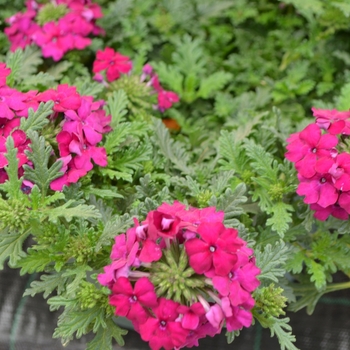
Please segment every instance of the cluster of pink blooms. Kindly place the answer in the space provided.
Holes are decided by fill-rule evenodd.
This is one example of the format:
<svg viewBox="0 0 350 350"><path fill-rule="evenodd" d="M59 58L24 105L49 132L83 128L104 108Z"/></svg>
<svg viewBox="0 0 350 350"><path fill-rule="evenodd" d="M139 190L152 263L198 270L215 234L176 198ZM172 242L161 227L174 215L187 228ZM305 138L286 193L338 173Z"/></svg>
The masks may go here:
<svg viewBox="0 0 350 350"><path fill-rule="evenodd" d="M94 101L92 96L82 96L77 92L75 87L71 87L66 84L59 85L56 89L52 89L39 93L33 90L23 93L6 85L6 77L12 72L4 63L0 63L0 183L6 182L7 176L4 168L7 164L6 156L6 142L8 135L13 137L15 146L18 150L17 158L19 159L19 176L23 174L23 164L31 165L26 156L24 150L30 150L30 142L25 133L19 129L21 117L28 117L28 109L32 108L35 112L38 109L40 102L54 101L53 113L50 117L52 122L57 121L62 130L56 135L60 157L63 164L61 171L65 174L52 182L49 186L54 190L62 190L63 186L76 182L94 167L91 160L101 166L107 166L107 158L105 148L96 146L102 139L102 135L111 130L110 126L111 116L107 116L103 109L104 101ZM26 180L25 184L30 187L30 183Z"/></svg>
<svg viewBox="0 0 350 350"><path fill-rule="evenodd" d="M224 213L216 211L215 207L200 209L191 207L187 209L185 205L175 201L172 205L164 203L155 210L148 213L146 220L141 223L134 219L135 225L124 234L116 236L110 257L112 261L110 265L104 267L104 273L98 275L98 281L110 289L109 303L115 307L115 314L129 319L144 341L148 341L152 350L165 349L177 349L199 345L198 339L220 333L224 324L229 332L251 326L254 301L251 294L260 284L257 275L261 272L255 263L252 249L247 247L247 243L239 237L237 230L225 227L223 223ZM185 289L192 277L203 277L203 286L193 288L192 300L182 303L157 295L158 286L152 283L158 270L153 269L154 264L167 263L166 253L174 246L186 254L188 264L186 268L190 268L194 275L187 275L179 290ZM172 284L173 268L169 273L169 283Z"/></svg>
<svg viewBox="0 0 350 350"><path fill-rule="evenodd" d="M347 220L350 213L350 151L347 146L350 133L350 111L327 110L312 108L313 114L315 118L315 123L308 125L304 130L291 135L288 139L286 158L295 164L295 167L298 172L298 178L300 182L297 189L297 194L305 197L303 202L310 204L310 208L315 211L314 216L320 220L325 220L331 215L339 219Z"/></svg>
<svg viewBox="0 0 350 350"><path fill-rule="evenodd" d="M47 5L33 0L26 0L26 11L18 13L7 19L7 23L11 26L5 28L5 33L8 37L11 43L11 51L15 51L18 48L23 48L28 45L35 44L41 48L44 57L52 57L54 61L59 61L63 56L67 52L74 49L82 50L91 44L90 35L99 35L104 33L102 29L95 23L97 19L102 17L102 13L101 8L90 0L54 0L50 3L56 5L65 5L68 12L56 21L50 21L40 26L36 20L39 12Z"/></svg>
<svg viewBox="0 0 350 350"><path fill-rule="evenodd" d="M93 64L93 71L95 74L94 79L108 86L108 84L101 73L105 74L106 79L108 82L112 82L120 78L121 74L128 74L132 69L132 63L129 57L121 54L115 51L111 48L108 47L103 50L97 50L96 59ZM171 108L174 103L179 102L179 96L174 92L164 90L160 84L159 79L157 74L155 74L152 65L146 64L143 68L143 72L141 78L141 82L148 80L147 84L153 88L153 92L157 94L157 101L158 103L156 108L163 113L167 109Z"/></svg>
<svg viewBox="0 0 350 350"><path fill-rule="evenodd" d="M158 75L154 71L153 67L147 63L143 68L143 73L141 79L144 80L148 78L149 80L148 84L150 84L153 88L155 93L157 94L158 108L162 113L167 109L171 108L174 103L179 102L179 96L175 92L169 91L164 90L159 81Z"/></svg>

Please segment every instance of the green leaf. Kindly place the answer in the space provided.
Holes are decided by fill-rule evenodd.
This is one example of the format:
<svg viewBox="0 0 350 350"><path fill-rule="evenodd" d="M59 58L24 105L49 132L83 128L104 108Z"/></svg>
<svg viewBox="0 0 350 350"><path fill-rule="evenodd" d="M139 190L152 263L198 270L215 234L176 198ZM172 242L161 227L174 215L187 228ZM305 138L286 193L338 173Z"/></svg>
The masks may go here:
<svg viewBox="0 0 350 350"><path fill-rule="evenodd" d="M144 165L142 162L149 161L151 156L152 151L152 147L148 142L143 144L135 145L134 147L126 149L122 152L120 152L116 158L113 163L113 168L114 168L123 173L135 173L133 172L139 169L142 169Z"/></svg>
<svg viewBox="0 0 350 350"><path fill-rule="evenodd" d="M46 72L39 72L39 73L27 77L26 79L22 81L21 86L24 89L32 89L36 88L38 89L47 88L53 86L55 83L55 78Z"/></svg>
<svg viewBox="0 0 350 350"><path fill-rule="evenodd" d="M296 340L294 335L292 333L292 329L290 325L287 323L291 320L289 318L277 319L279 318L272 317L274 320L274 322L270 328L271 333L271 337L275 335L276 335L280 344L281 348L281 350L298 350L298 348L293 344Z"/></svg>
<svg viewBox="0 0 350 350"><path fill-rule="evenodd" d="M49 219L51 222L56 223L59 217L64 217L68 222L72 220L72 218L76 217L81 218L100 218L101 216L100 212L92 205L88 205L82 204L76 205L75 201L69 200L64 204L57 207L48 209L44 208L42 211Z"/></svg>
<svg viewBox="0 0 350 350"><path fill-rule="evenodd" d="M45 140L43 136L39 136L36 131L29 130L28 134L32 142L31 145L32 152L27 151L25 152L28 158L33 164L33 168L25 164L23 167L25 171L25 178L34 183L38 186L41 192L44 199L48 189L51 182L62 175L60 171L62 165L62 161L57 161L48 168L49 159L51 155L52 151L52 146L45 146Z"/></svg>
<svg viewBox="0 0 350 350"><path fill-rule="evenodd" d="M337 100L336 107L338 110L343 111L348 111L350 108L350 83L346 83L341 89L340 94Z"/></svg>
<svg viewBox="0 0 350 350"><path fill-rule="evenodd" d="M74 276L74 278L70 278L71 281L67 284L66 285L66 295L71 297L70 298L75 295L81 281L85 280L88 271L92 271L92 268L87 265L81 265L75 268L72 268L64 272L63 271L62 277L69 277Z"/></svg>
<svg viewBox="0 0 350 350"><path fill-rule="evenodd" d="M291 223L292 222L291 211L294 211L293 206L290 205L280 201L281 202L273 203L272 206L268 209L268 213L273 215L266 221L266 225L271 226L272 229L278 233L281 238L282 238L289 227L289 223Z"/></svg>
<svg viewBox="0 0 350 350"><path fill-rule="evenodd" d="M6 195L10 198L19 199L24 199L25 195L21 192L21 186L24 178L18 178L18 161L17 157L18 150L14 145L14 141L12 137L13 136L9 136L6 141L6 146L7 152L5 156L8 161L8 165L5 168L6 172L8 176L8 180L4 183L0 185L0 189L6 191Z"/></svg>
<svg viewBox="0 0 350 350"><path fill-rule="evenodd" d="M49 101L45 103L41 102L39 105L38 109L34 112L32 108L29 109L27 118L21 118L21 120L20 129L26 132L40 130L46 125L50 122L49 121L47 117L51 114L52 114L52 110L54 103L53 101Z"/></svg>
<svg viewBox="0 0 350 350"><path fill-rule="evenodd" d="M172 139L168 130L164 125L160 119L154 119L154 134L153 138L155 143L157 144L161 152L176 168L180 170L185 174L191 175L192 171L187 165L189 159L189 155L180 143L176 142Z"/></svg>
<svg viewBox="0 0 350 350"><path fill-rule="evenodd" d="M32 274L36 272L41 272L45 270L45 267L53 261L54 257L49 250L38 250L30 248L27 250L28 255L20 259L16 266L17 267L21 267L20 274L21 276L27 274L27 273Z"/></svg>
<svg viewBox="0 0 350 350"><path fill-rule="evenodd" d="M275 242L275 245L267 244L262 251L260 246L255 248L256 264L262 271L258 277L261 281L266 280L271 280L278 283L278 277L283 277L285 273L285 263L289 256L290 250L283 241Z"/></svg>
<svg viewBox="0 0 350 350"><path fill-rule="evenodd" d="M163 62L157 62L152 64L157 72L157 73L162 84L164 84L171 90L181 95L183 92L183 81L184 79L182 74L181 74L176 66L168 65L167 65Z"/></svg>
<svg viewBox="0 0 350 350"><path fill-rule="evenodd" d="M56 62L54 66L53 64L47 71L50 75L54 77L55 80L59 80L63 77L65 72L73 65L73 63L68 61L59 61L61 62Z"/></svg>
<svg viewBox="0 0 350 350"><path fill-rule="evenodd" d="M40 281L33 281L30 286L30 287L25 290L23 296L29 295L33 296L39 293L44 293L43 296L46 299L55 289L59 296L65 288L65 284L68 279L62 277L63 272L53 274L49 275L43 275L40 277Z"/></svg>
<svg viewBox="0 0 350 350"><path fill-rule="evenodd" d="M234 218L244 213L242 208L241 204L246 202L248 198L244 196L246 191L246 187L244 183L240 183L242 184L238 184L234 191L228 188L223 195L218 198L212 197L209 202L209 206L215 206L219 210L224 211L225 215L224 224L230 226L234 226L238 220Z"/></svg>
<svg viewBox="0 0 350 350"><path fill-rule="evenodd" d="M112 117L111 124L112 129L114 129L118 127L121 122L125 120L124 116L125 116L127 112L128 100L127 95L123 89L119 89L121 90L115 91L114 90L112 95L108 96L107 105L109 113Z"/></svg>
<svg viewBox="0 0 350 350"><path fill-rule="evenodd" d="M125 344L123 337L123 335L127 335L127 331L119 328L112 320L108 319L106 321L106 327L99 327L93 340L88 343L87 350L112 350L113 348L112 343L113 339L117 342L119 346L124 346Z"/></svg>
<svg viewBox="0 0 350 350"><path fill-rule="evenodd" d="M0 270L4 269L4 262L10 257L9 264L11 266L15 266L18 261L26 255L22 248L25 240L31 232L27 231L23 233L24 232L17 232L8 234L2 230L0 233Z"/></svg>
<svg viewBox="0 0 350 350"><path fill-rule="evenodd" d="M59 316L58 321L58 326L53 334L53 338L62 338L63 344L67 344L73 337L74 333L76 333L76 338L81 338L82 335L86 334L90 331L97 332L100 327L106 328L106 319L105 310L98 305L91 308L84 310L77 310L72 307L66 307L63 313Z"/></svg>
<svg viewBox="0 0 350 350"><path fill-rule="evenodd" d="M95 246L95 252L97 252L105 245L111 244L112 239L119 234L125 232L127 228L128 228L132 225L133 221L133 219L127 214L122 215L124 216L117 216L113 217L110 221L107 222L101 235Z"/></svg>
<svg viewBox="0 0 350 350"><path fill-rule="evenodd" d="M312 275L311 276L310 280L315 283L316 288L319 290L323 289L326 285L327 280L324 267L320 264L311 259L306 259L305 262L308 268L308 273Z"/></svg>
<svg viewBox="0 0 350 350"><path fill-rule="evenodd" d="M233 78L232 74L227 72L221 71L212 74L207 77L203 78L201 81L198 93L197 93L199 97L206 98L204 99L208 98L216 92L222 90L225 85Z"/></svg>

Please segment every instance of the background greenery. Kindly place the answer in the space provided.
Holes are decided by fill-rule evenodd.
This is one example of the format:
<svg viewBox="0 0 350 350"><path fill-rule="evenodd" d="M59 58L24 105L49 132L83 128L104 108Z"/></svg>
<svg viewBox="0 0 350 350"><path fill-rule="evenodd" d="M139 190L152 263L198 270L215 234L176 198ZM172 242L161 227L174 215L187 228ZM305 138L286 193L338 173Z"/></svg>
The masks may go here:
<svg viewBox="0 0 350 350"><path fill-rule="evenodd" d="M236 227L255 250L262 284L255 296L257 303L254 314L257 321L278 336L282 349L295 349L287 318L283 318L284 297L288 299L290 309L296 311L304 307L311 313L320 297L327 292L350 287L346 284L332 284L332 276L338 271L349 277L350 269L350 240L348 223L333 219L317 223L307 207L295 193L297 179L292 165L284 159L286 137L312 121L310 107L350 109L350 56L349 29L350 3L345 0L291 0L287 1L257 0L216 1L206 0L137 0L99 1L105 16L98 22L106 31L106 36L93 39L93 45L82 52L69 52L59 64L41 58L39 49L29 48L23 52L9 53L9 44L3 30L6 18L23 9L23 1L0 1L0 61L5 61L12 70L11 86L22 91L33 89L44 90L58 83L76 85L80 93L108 100L108 109L112 115L113 132L106 136L104 143L109 159L108 168L97 168L83 179L80 184L66 189L63 194L53 194L48 190L47 181L58 172L52 166L27 176L37 177L37 187L28 198L20 190L15 176L10 177L10 185L1 187L4 199L0 210L3 232L0 241L0 264L10 258L10 266L22 269L20 273L42 272L41 279L33 282L26 294L44 293L52 309L64 308L54 336L62 338L64 343L91 331L97 334L88 349L98 349L103 339L108 349L113 338L122 343L122 332L111 320L113 312L107 305L107 292L95 283L96 273L109 262L109 253L113 237L131 225L133 214L142 220L148 211L154 209L164 201L179 200L198 207L213 206L225 211L225 225ZM91 69L96 50L109 46L134 60L133 75L121 78L107 91L91 79ZM180 102L163 114L153 111L148 89L138 80L142 67L147 61L153 65L164 87L179 94ZM38 134L51 107L47 105L31 116L33 123L26 128L33 142L33 162L40 163L39 155L56 148L51 128ZM12 209L15 203L26 214L21 224L17 225ZM172 118L179 124L180 130L168 130L162 122L163 118ZM21 244L29 238L30 249L24 249ZM229 342L238 335L230 333ZM43 135L52 146L45 145Z"/></svg>

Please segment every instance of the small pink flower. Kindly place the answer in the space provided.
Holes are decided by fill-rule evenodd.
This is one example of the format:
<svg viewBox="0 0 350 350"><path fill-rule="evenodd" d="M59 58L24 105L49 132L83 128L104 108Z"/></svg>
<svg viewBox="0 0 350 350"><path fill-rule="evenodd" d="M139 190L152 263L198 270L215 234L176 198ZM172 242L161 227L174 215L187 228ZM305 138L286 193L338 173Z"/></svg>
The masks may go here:
<svg viewBox="0 0 350 350"><path fill-rule="evenodd" d="M134 322L141 323L145 322L149 316L145 308L152 308L158 305L157 295L156 295L154 286L148 278L143 277L136 281L134 288L126 277L119 277L112 286L112 294L109 299L110 304L116 308L115 313L116 315L126 317Z"/></svg>
<svg viewBox="0 0 350 350"><path fill-rule="evenodd" d="M242 242L237 237L237 231L233 229L228 229L221 223L215 222L217 223L204 223L199 225L197 231L200 237L198 238L191 239L185 242L185 248L188 255L190 265L196 273L201 274L208 272L213 268L217 275L227 275L232 269L237 260L236 251L242 246Z"/></svg>
<svg viewBox="0 0 350 350"><path fill-rule="evenodd" d="M43 92L38 95L38 100L41 101L46 102L50 100L54 101L54 105L53 110L56 112L64 112L68 110L77 110L81 105L81 101L82 99L80 95L76 90L76 87L72 86L71 88L68 84L61 84L55 89L50 89Z"/></svg>
<svg viewBox="0 0 350 350"><path fill-rule="evenodd" d="M167 91L163 90L158 93L158 107L161 112L163 112L167 109L171 108L174 103L179 102L179 96L175 93L171 91Z"/></svg>
<svg viewBox="0 0 350 350"><path fill-rule="evenodd" d="M338 143L338 140L336 136L327 134L322 135L319 127L315 124L309 124L304 130L299 133L293 134L286 141L290 143L286 147L288 151L285 155L286 158L294 163L297 170L304 178L312 178L316 173L315 167L317 159L321 157L331 157L336 155L334 148Z"/></svg>
<svg viewBox="0 0 350 350"><path fill-rule="evenodd" d="M171 300L168 300L164 298L159 298L159 305L155 308L153 308L154 317L150 317L143 323L139 325L139 329L141 337L144 341L149 341L149 344L152 350L160 350L163 346L165 350L170 350L176 347L181 347L185 344L187 336L190 331L183 328L180 322L176 321L180 315L177 311L179 304Z"/></svg>
<svg viewBox="0 0 350 350"><path fill-rule="evenodd" d="M132 68L132 64L129 57L123 55L115 51L111 48L107 47L104 51L98 50L96 55L96 59L93 64L93 72L96 73L106 70L106 75L109 82L113 81L119 78L121 74L127 74Z"/></svg>
<svg viewBox="0 0 350 350"><path fill-rule="evenodd" d="M11 73L11 69L6 67L6 64L4 63L0 63L0 87L6 85L6 77Z"/></svg>

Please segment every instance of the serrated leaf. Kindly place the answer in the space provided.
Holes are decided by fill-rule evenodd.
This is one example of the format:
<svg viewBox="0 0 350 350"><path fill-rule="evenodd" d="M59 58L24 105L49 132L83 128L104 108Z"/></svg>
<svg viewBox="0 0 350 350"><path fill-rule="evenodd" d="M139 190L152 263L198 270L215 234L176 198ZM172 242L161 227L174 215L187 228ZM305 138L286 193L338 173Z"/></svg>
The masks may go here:
<svg viewBox="0 0 350 350"><path fill-rule="evenodd" d="M320 264L311 259L306 259L305 262L308 268L308 273L311 274L310 280L315 283L316 289L320 290L326 286L327 278L326 276L324 267Z"/></svg>
<svg viewBox="0 0 350 350"><path fill-rule="evenodd" d="M120 152L116 158L113 163L113 168L123 173L133 173L137 170L143 168L143 162L149 161L152 151L152 146L147 143L136 145L134 147L126 149L122 152Z"/></svg>
<svg viewBox="0 0 350 350"><path fill-rule="evenodd" d="M237 186L233 192L229 187L224 194L217 199L216 197L212 197L209 202L209 206L215 206L219 210L224 211L225 215L224 223L229 226L236 222L234 218L242 214L243 210L241 204L247 202L247 197L244 195L246 191L246 187L244 183L242 183L237 185Z"/></svg>
<svg viewBox="0 0 350 350"><path fill-rule="evenodd" d="M112 350L113 348L112 344L113 338L117 342L119 346L124 346L125 344L123 337L125 335L129 332L120 328L112 320L108 319L106 321L106 327L99 327L93 340L89 342L87 346L87 350Z"/></svg>
<svg viewBox="0 0 350 350"><path fill-rule="evenodd" d="M28 76L26 79L21 82L21 87L24 89L28 88L31 89L35 88L39 89L42 87L47 88L53 86L55 83L55 78L48 73L46 72L40 72L37 74Z"/></svg>
<svg viewBox="0 0 350 350"><path fill-rule="evenodd" d="M86 275L88 271L92 271L92 268L87 265L81 265L75 268L72 268L64 272L63 271L62 277L67 277L75 276L71 281L71 282L66 285L66 295L71 297L70 298L75 295L75 293L78 288L81 281L86 279Z"/></svg>
<svg viewBox="0 0 350 350"><path fill-rule="evenodd" d="M172 139L168 130L164 125L160 119L154 119L154 139L156 144L158 145L161 152L170 162L172 162L175 167L180 170L185 174L191 175L192 171L187 165L188 160L189 156L186 151L180 143L176 142Z"/></svg>
<svg viewBox="0 0 350 350"><path fill-rule="evenodd" d="M95 246L95 252L97 252L105 245L110 244L112 239L119 234L126 231L133 223L133 219L127 214L122 215L124 216L117 216L113 217L110 221L107 222L101 235Z"/></svg>
<svg viewBox="0 0 350 350"><path fill-rule="evenodd" d="M273 247L270 243L266 245L262 251L259 246L255 248L256 264L261 270L261 274L257 277L261 280L271 280L278 283L278 277L283 277L285 273L285 263L289 256L289 249L283 241L278 241Z"/></svg>
<svg viewBox="0 0 350 350"><path fill-rule="evenodd" d="M25 171L25 178L31 181L36 184L39 188L41 192L43 198L44 198L51 182L62 175L60 171L62 165L62 161L57 161L48 168L49 159L51 155L52 150L52 146L46 146L44 137L38 135L37 131L29 130L28 134L31 140L31 146L32 152L27 151L25 152L28 158L33 164L33 168L25 164L23 167Z"/></svg>
<svg viewBox="0 0 350 350"><path fill-rule="evenodd" d="M111 179L120 179L124 180L128 182L132 182L132 177L130 173L127 173L114 170L106 168L104 168L100 169L101 174L107 176Z"/></svg>
<svg viewBox="0 0 350 350"><path fill-rule="evenodd" d="M152 64L157 72L159 76L160 81L166 85L169 89L181 95L183 91L183 82L184 78L183 76L179 71L176 66L167 65L163 62L157 62L159 63L154 63Z"/></svg>
<svg viewBox="0 0 350 350"><path fill-rule="evenodd" d="M207 77L203 78L201 81L198 93L197 93L199 97L205 98L205 99L210 97L213 93L218 91L222 89L231 79L232 81L232 74L227 72L221 71L212 74Z"/></svg>
<svg viewBox="0 0 350 350"><path fill-rule="evenodd" d="M81 336L88 333L92 329L95 333L102 326L104 329L107 325L105 319L106 317L104 308L102 308L98 305L91 308L84 310L77 310L70 307L66 307L64 312L59 316L58 322L58 326L53 334L53 338L57 338L61 337L64 343L68 343L73 337L74 333L76 333L76 338L81 338Z"/></svg>
<svg viewBox="0 0 350 350"><path fill-rule="evenodd" d="M29 295L33 296L39 293L44 293L43 296L46 299L55 289L59 296L65 288L65 284L67 279L62 277L62 272L53 274L49 275L43 275L40 277L40 281L33 281L30 286L30 287L25 290L23 296Z"/></svg>
<svg viewBox="0 0 350 350"><path fill-rule="evenodd" d="M117 91L113 91L113 94L108 97L108 102L107 104L109 113L112 117L111 124L112 129L114 129L118 127L121 122L125 120L124 116L125 116L127 112L128 100L127 95L124 90L121 89Z"/></svg>
<svg viewBox="0 0 350 350"><path fill-rule="evenodd" d="M298 348L293 344L296 340L294 335L292 333L292 329L290 325L287 323L291 320L287 317L282 319L278 319L274 317L273 316L274 322L270 328L271 333L271 337L275 335L276 335L280 344L281 348L281 350L298 350Z"/></svg>
<svg viewBox="0 0 350 350"><path fill-rule="evenodd" d="M46 250L39 250L31 249L29 248L27 252L29 254L23 258L20 259L16 266L17 267L21 267L20 274L21 276L28 273L32 274L36 272L40 272L44 271L46 266L52 262L53 258L52 254L50 251Z"/></svg>
<svg viewBox="0 0 350 350"><path fill-rule="evenodd" d="M18 162L17 155L18 151L16 147L15 149L13 137L9 136L6 141L6 147L7 153L5 154L7 161L8 159L8 164L5 168L8 178L4 183L0 185L0 189L6 191L7 196L10 198L18 199L21 197L23 198L24 196L21 190L21 186L22 184L23 178L18 179Z"/></svg>
<svg viewBox="0 0 350 350"><path fill-rule="evenodd" d="M26 118L21 118L20 129L26 132L38 130L41 130L45 125L49 123L49 121L47 117L51 114L52 114L52 110L54 103L53 101L49 101L45 103L41 102L39 105L38 109L34 112L32 108L29 108L28 113L28 117Z"/></svg>
<svg viewBox="0 0 350 350"><path fill-rule="evenodd" d="M17 232L9 234L5 232L0 232L0 270L4 269L4 263L9 257L9 264L14 267L18 261L26 255L23 249L23 243L30 233L29 230L25 232Z"/></svg>
<svg viewBox="0 0 350 350"><path fill-rule="evenodd" d="M301 272L303 268L303 264L305 259L305 256L303 252L299 250L298 252L294 252L289 259L286 264L286 270L289 271L294 272L292 273L297 274Z"/></svg>
<svg viewBox="0 0 350 350"><path fill-rule="evenodd" d="M266 221L266 225L271 226L272 230L276 231L282 239L284 237L284 233L288 230L289 226L290 225L288 224L292 222L291 211L294 211L293 207L289 204L280 201L280 202L275 203L268 209L268 213L273 216Z"/></svg>
<svg viewBox="0 0 350 350"><path fill-rule="evenodd" d="M75 202L73 200L69 200L64 204L58 207L46 209L41 210L48 218L53 223L57 222L59 217L64 217L68 222L72 220L72 218L76 217L81 218L99 218L102 216L99 212L95 207L91 205L87 205L83 204L75 205Z"/></svg>
<svg viewBox="0 0 350 350"><path fill-rule="evenodd" d="M96 98L99 96L99 95L105 88L102 84L95 81L92 81L90 77L84 79L83 78L79 79L76 79L74 83L79 93L84 96L92 96Z"/></svg>
<svg viewBox="0 0 350 350"><path fill-rule="evenodd" d="M56 62L55 65L51 66L47 71L50 75L54 77L55 80L59 80L63 77L65 72L73 65L73 63L68 61L59 61L61 62Z"/></svg>

